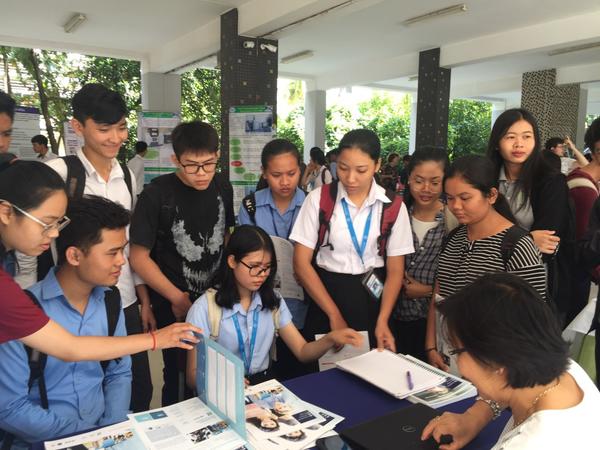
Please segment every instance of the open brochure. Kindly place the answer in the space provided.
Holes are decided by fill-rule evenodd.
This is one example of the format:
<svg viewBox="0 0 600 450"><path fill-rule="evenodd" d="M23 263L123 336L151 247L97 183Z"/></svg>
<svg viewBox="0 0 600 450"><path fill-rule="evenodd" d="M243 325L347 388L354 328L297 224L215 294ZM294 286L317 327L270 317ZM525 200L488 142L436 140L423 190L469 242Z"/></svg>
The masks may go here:
<svg viewBox="0 0 600 450"><path fill-rule="evenodd" d="M102 449L121 450L145 450L145 446L134 430L133 423L127 421L85 433L60 439L45 442L45 450L98 450Z"/></svg>
<svg viewBox="0 0 600 450"><path fill-rule="evenodd" d="M459 377L443 371L421 361L409 355L403 355L407 358L417 364L425 367L429 370L436 373L444 378L442 382L435 386L407 397L407 400L413 403L422 403L433 408L437 408L477 395L477 391L474 385L467 381Z"/></svg>
<svg viewBox="0 0 600 450"><path fill-rule="evenodd" d="M270 380L263 383L246 388L246 417L249 442L257 449L297 450L310 447L316 439L325 433L331 431L344 418L333 413L301 400L276 380Z"/></svg>
<svg viewBox="0 0 600 450"><path fill-rule="evenodd" d="M365 354L336 363L337 367L355 375L381 389L397 398L404 398L416 393L436 386L443 382L445 377L432 370L426 365L416 363L403 355L394 353L388 350L379 351L375 349Z"/></svg>

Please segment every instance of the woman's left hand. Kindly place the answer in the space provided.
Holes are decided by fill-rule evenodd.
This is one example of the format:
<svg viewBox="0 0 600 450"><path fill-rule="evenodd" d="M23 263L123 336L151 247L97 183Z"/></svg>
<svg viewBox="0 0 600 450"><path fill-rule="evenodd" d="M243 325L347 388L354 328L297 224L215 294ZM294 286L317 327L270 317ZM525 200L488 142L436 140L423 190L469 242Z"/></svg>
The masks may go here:
<svg viewBox="0 0 600 450"><path fill-rule="evenodd" d="M328 335L332 342L334 347L338 347L340 348L347 344L353 345L354 347L358 347L362 344L363 338L361 334L354 330L350 328L344 328L331 331Z"/></svg>
<svg viewBox="0 0 600 450"><path fill-rule="evenodd" d="M391 331L387 323L380 323L378 322L375 329L375 335L377 342L377 349L380 350L387 349L395 353L396 351L395 340Z"/></svg>

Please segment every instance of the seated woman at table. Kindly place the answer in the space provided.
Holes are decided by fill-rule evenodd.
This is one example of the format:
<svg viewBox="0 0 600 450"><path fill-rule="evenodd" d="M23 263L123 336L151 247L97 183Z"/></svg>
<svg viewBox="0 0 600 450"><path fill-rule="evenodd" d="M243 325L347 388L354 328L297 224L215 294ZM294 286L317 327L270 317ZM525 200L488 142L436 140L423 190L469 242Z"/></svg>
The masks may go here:
<svg viewBox="0 0 600 450"><path fill-rule="evenodd" d="M242 225L234 229L222 257L221 279L217 291L210 290L203 294L190 308L187 317L190 322L206 324L203 332L240 358L244 364L246 380L253 385L272 378L270 352L275 336L279 335L297 359L302 362L315 361L332 348L349 344L359 347L362 342L362 335L348 327L332 331L317 341L307 343L293 323L291 315L284 300L273 288L277 265L272 239L262 228L250 225ZM187 384L194 389L196 382L196 350L189 352L187 362Z"/></svg>
<svg viewBox="0 0 600 450"><path fill-rule="evenodd" d="M568 357L568 344L562 339L559 325L550 308L531 285L518 276L502 273L486 275L445 300L438 306L444 317L443 329L457 356L457 362L461 375L472 382L478 390L480 396L471 408L462 414L445 413L432 420L423 430L422 439L432 436L439 442L442 435L453 435L453 443L439 446L443 450L457 450L466 445L492 420L498 416L502 408L510 408L512 415L493 450L562 449L580 449L597 448L597 414L600 409L600 392L582 368Z"/></svg>

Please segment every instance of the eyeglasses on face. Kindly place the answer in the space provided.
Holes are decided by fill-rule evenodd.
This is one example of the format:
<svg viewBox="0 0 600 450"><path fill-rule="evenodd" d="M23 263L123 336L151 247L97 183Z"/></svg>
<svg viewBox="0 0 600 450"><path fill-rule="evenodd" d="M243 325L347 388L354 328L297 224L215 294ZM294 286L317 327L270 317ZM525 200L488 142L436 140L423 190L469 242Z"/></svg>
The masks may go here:
<svg viewBox="0 0 600 450"><path fill-rule="evenodd" d="M457 348L455 349L451 349L448 351L449 355L453 356L455 355L459 355L467 351L465 348Z"/></svg>
<svg viewBox="0 0 600 450"><path fill-rule="evenodd" d="M184 172L187 174L195 175L202 169L206 174L210 173L214 173L216 171L217 163L216 161L211 161L200 164L193 163L187 164L183 164L180 160L180 164Z"/></svg>
<svg viewBox="0 0 600 450"><path fill-rule="evenodd" d="M53 229L59 232L65 228L70 222L70 220L66 215L56 221L50 224L46 223L39 219L22 209L11 203L4 200L0 199L0 202L6 202L14 209L29 219L35 222L43 227L42 234L45 235L49 234Z"/></svg>
<svg viewBox="0 0 600 450"><path fill-rule="evenodd" d="M259 277L263 275L268 276L271 270L271 266L264 267L259 265L255 265L253 266L249 265L242 260L240 260L240 263L249 269L249 272L251 276L255 277Z"/></svg>

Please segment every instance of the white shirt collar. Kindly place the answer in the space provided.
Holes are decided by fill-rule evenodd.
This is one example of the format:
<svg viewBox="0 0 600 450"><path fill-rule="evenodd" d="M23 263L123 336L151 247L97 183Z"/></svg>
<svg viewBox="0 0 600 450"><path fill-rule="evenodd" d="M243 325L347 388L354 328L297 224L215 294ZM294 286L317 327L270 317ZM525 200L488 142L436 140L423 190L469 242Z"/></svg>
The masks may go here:
<svg viewBox="0 0 600 450"><path fill-rule="evenodd" d="M373 179L369 193L362 207L369 207L374 204L378 200L384 203L389 203L390 199L387 197L385 189L379 185ZM345 199L351 205L355 206L348 196L347 192L341 182L339 182L338 196L337 200Z"/></svg>
<svg viewBox="0 0 600 450"><path fill-rule="evenodd" d="M95 175L96 177L100 177L96 169L88 159L81 148L77 150L77 155L83 164L86 171L87 176ZM117 162L116 158L111 159L111 170L110 174L109 179L121 177L124 178L124 174L121 167Z"/></svg>

